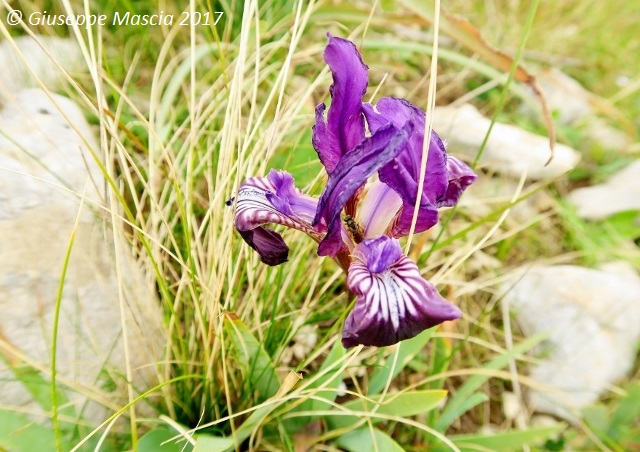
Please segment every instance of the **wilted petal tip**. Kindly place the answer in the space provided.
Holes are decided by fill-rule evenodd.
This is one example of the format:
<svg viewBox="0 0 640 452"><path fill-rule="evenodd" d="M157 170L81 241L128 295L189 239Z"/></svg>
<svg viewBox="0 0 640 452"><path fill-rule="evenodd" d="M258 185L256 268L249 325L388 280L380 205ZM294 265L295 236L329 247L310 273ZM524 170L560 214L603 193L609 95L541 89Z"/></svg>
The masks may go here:
<svg viewBox="0 0 640 452"><path fill-rule="evenodd" d="M245 231L237 230L247 244L259 254L261 262L270 266L276 266L288 261L288 255L289 249L279 233L262 227L257 228Z"/></svg>
<svg viewBox="0 0 640 452"><path fill-rule="evenodd" d="M448 155L447 158L447 172L448 182L446 191L443 195L437 202L437 207L450 207L456 205L462 194L477 178L476 173L465 163L454 156Z"/></svg>

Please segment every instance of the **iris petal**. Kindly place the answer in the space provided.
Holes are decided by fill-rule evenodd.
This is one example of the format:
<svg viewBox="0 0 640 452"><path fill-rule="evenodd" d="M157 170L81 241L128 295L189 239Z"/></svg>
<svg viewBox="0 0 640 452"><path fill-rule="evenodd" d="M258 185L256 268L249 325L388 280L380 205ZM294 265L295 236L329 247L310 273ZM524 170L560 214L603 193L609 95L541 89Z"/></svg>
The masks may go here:
<svg viewBox="0 0 640 452"><path fill-rule="evenodd" d="M333 77L333 83L330 88L332 102L328 112L326 123L324 118L325 104L320 104L316 109L316 123L313 128L312 143L328 173L333 172L341 157L361 143L365 136L365 129L364 118L362 114L362 98L366 91L368 83L368 68L362 61L361 57L354 44L347 40L334 37L328 34L329 41L324 53L324 58L331 70Z"/></svg>
<svg viewBox="0 0 640 452"><path fill-rule="evenodd" d="M455 157L448 155L447 160L448 185L445 193L437 203L437 207L450 207L455 205L466 188L472 184L477 178L477 176L469 166Z"/></svg>
<svg viewBox="0 0 640 452"><path fill-rule="evenodd" d="M343 345L348 348L360 344L371 346L387 346L415 336L424 330L437 325L445 321L459 318L462 314L457 307L442 298L434 286L422 278L416 264L403 254L399 242L385 235L375 239L367 239L357 246L353 253L355 259L350 266L347 283L349 288L357 297L355 306L346 319L342 340Z"/></svg>
<svg viewBox="0 0 640 452"><path fill-rule="evenodd" d="M347 202L366 182L368 178L401 152L406 145L408 133L407 128L400 130L389 124L364 140L362 144L341 158L338 164L330 175L325 189L319 201L313 225L319 224L323 219L328 228L327 234L320 244L318 250L318 255L335 257L340 250L345 247L341 236L342 224L340 215Z"/></svg>
<svg viewBox="0 0 640 452"><path fill-rule="evenodd" d="M373 238L385 234L402 206L402 200L398 194L387 185L377 179L371 185L363 198L358 210L357 217L364 231L364 238Z"/></svg>
<svg viewBox="0 0 640 452"><path fill-rule="evenodd" d="M310 225L316 213L317 200L303 194L295 187L293 178L288 172L272 170L267 177L255 177L247 179L240 187L236 199L237 205L234 225L246 242L259 253L262 261L268 265L277 265L286 261L288 257L288 248L279 234L261 226L268 223L281 224L304 232L319 242L327 228L322 221L314 228Z"/></svg>
<svg viewBox="0 0 640 452"><path fill-rule="evenodd" d="M272 230L261 227L257 227L253 229L245 231L237 230L246 243L259 254L262 262L270 266L276 266L288 261L288 255L289 249L279 233Z"/></svg>
<svg viewBox="0 0 640 452"><path fill-rule="evenodd" d="M382 98L374 107L368 104L363 104L363 110L372 133L390 123L399 128L408 123L413 125L413 131L407 143L406 149L379 171L380 180L397 192L403 200L403 206L390 234L396 237L407 235L410 229L417 197L424 138L425 112L404 99L392 98ZM447 156L444 146L436 133L431 132L425 176L415 232L422 232L432 227L438 221L437 201L445 196L448 187L447 164Z"/></svg>

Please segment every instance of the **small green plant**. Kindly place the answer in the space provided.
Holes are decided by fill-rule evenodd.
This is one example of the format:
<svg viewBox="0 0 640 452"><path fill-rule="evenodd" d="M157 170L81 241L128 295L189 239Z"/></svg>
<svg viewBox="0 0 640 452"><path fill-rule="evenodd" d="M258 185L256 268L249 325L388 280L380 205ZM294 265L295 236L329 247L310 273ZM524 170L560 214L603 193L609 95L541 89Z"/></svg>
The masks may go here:
<svg viewBox="0 0 640 452"><path fill-rule="evenodd" d="M584 421L594 434L608 447L617 452L640 450L640 384L635 384L627 389L627 395L615 401L609 406L598 404L583 409Z"/></svg>

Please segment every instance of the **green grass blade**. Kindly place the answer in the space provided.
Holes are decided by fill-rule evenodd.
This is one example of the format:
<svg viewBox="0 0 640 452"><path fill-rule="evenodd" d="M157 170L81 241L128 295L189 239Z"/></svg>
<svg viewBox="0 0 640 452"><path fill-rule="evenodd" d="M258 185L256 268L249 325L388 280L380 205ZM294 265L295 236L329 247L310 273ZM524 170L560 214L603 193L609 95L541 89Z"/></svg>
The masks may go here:
<svg viewBox="0 0 640 452"><path fill-rule="evenodd" d="M56 379L57 373L57 352L58 336L59 320L66 277L74 244L79 221L83 206L81 203L69 240L63 262L58 289L56 296L52 328L51 357L51 363L50 367L51 371L50 389L52 420L55 439L56 450L60 451L63 450L62 443L62 435L59 420L59 410L58 391Z"/></svg>
<svg viewBox="0 0 640 452"><path fill-rule="evenodd" d="M337 398L337 389L342 381L342 374L340 371L340 366L336 364L344 358L346 351L340 342L337 340L334 346L319 370L318 374L326 373L318 378L308 386L308 390L312 390L321 387L325 388L315 393L315 397L325 399L327 402L315 399L307 400L287 412L292 413L298 411L315 411L331 409L331 403ZM287 418L284 422L287 432L294 433L307 424L314 418L313 415ZM327 371L333 367L333 371Z"/></svg>
<svg viewBox="0 0 640 452"><path fill-rule="evenodd" d="M423 332L414 338L404 341L397 345L397 351L398 357L394 367L393 356L389 356L384 364L373 372L369 385L369 394L371 395L380 393L386 385L388 381L390 381L401 372L412 359L420 352L430 339L434 333L436 329L432 328Z"/></svg>
<svg viewBox="0 0 640 452"><path fill-rule="evenodd" d="M238 358L241 364L246 370L250 388L256 388L263 400L276 394L281 384L276 373L270 358L262 346L240 319L236 318L232 318L228 315L224 320L224 324L225 330L230 337L238 353Z"/></svg>
<svg viewBox="0 0 640 452"><path fill-rule="evenodd" d="M490 378L489 374L474 375L465 382L451 399L442 413L436 425L437 430L443 432L462 414L460 408L475 391ZM482 369L495 370L504 368L508 363L519 355L528 351L544 339L547 335L537 335L527 339L502 355L494 359L485 365Z"/></svg>
<svg viewBox="0 0 640 452"><path fill-rule="evenodd" d="M489 450L498 452L505 451L522 450L523 445L531 445L540 442L561 431L567 427L563 423L558 425L535 428L519 431L515 430L481 435L472 434L466 435L455 435L448 438L463 451Z"/></svg>

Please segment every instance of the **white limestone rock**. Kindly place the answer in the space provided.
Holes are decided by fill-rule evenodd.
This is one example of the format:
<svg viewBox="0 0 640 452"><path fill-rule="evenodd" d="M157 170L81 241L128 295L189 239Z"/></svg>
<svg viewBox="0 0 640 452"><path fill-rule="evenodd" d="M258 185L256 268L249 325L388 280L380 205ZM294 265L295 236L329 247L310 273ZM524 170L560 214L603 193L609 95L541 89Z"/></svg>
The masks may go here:
<svg viewBox="0 0 640 452"><path fill-rule="evenodd" d="M81 111L70 99L36 89L21 91L0 113L0 356L0 404L46 416L10 368L28 365L39 369L48 380L54 310L66 252L78 213L81 208L69 265L63 287L58 335L57 365L58 377L65 388L64 392L79 413L94 422L103 420L108 413L123 406L127 402L125 357L130 361L133 383L140 389L148 389L155 379L154 363L161 359L162 326L159 305L122 239L115 237L105 220L109 217L102 211L104 178L88 149L99 152L99 147ZM126 351L123 339L123 324L128 342ZM121 303L119 289L124 298Z"/></svg>
<svg viewBox="0 0 640 452"><path fill-rule="evenodd" d="M529 389L529 402L536 411L552 414L573 421L578 418L580 409L596 401L607 387L623 377L632 367L635 357L636 345L640 339L640 279L629 264L621 262L601 270L589 269L571 265L523 267L514 273L511 279L504 284L504 301L515 314L518 321L526 335L549 334L540 357L542 362L531 369L531 376L540 384Z"/></svg>
<svg viewBox="0 0 640 452"><path fill-rule="evenodd" d="M465 192L460 204L477 215L487 216L497 208L510 203L513 199L515 194L519 193L518 198L524 197L526 190L518 191L518 181L505 177L479 177ZM521 200L511 208L510 217L521 223L529 221L540 213L553 207L553 200L548 192L542 190Z"/></svg>
<svg viewBox="0 0 640 452"><path fill-rule="evenodd" d="M78 107L68 98L52 94L50 99L45 92L38 89L22 90L0 113L0 167L6 169L0 181L0 219L9 219L24 210L48 202L53 198L58 202L66 202L71 210L77 210L78 195L84 192L87 199L96 203L102 203L99 191L104 188L104 179L97 165L87 150L88 145L95 153L99 148L87 123ZM23 186L17 193L11 190Z"/></svg>
<svg viewBox="0 0 640 452"><path fill-rule="evenodd" d="M37 79L49 89L56 89L65 79L63 69L70 73L82 68L85 63L79 46L73 39L48 36L37 36L33 38L29 36L22 36L0 42L0 96L0 103L10 100L15 94L23 89L38 86Z"/></svg>
<svg viewBox="0 0 640 452"><path fill-rule="evenodd" d="M579 153L568 146L556 143L554 158L549 164L545 166L551 155L547 138L523 130L515 126L501 123L495 123L485 148L481 161L482 165L490 169L518 179L525 171L528 178L533 180L557 177L573 169L581 159ZM475 156L490 126L490 119L486 118L472 105L466 104L459 107L436 107L433 116L433 127L441 137L448 142L447 150L454 154L464 154L471 158Z"/></svg>
<svg viewBox="0 0 640 452"><path fill-rule="evenodd" d="M631 152L632 140L630 136L622 131L607 124L605 120L595 116L590 116L584 119L584 123L581 128L584 132L587 138L592 142L597 143L605 149L623 152Z"/></svg>
<svg viewBox="0 0 640 452"><path fill-rule="evenodd" d="M615 174L605 183L577 189L570 193L568 199L577 207L578 215L585 219L592 220L600 220L620 212L631 210L640 210L640 160L637 160Z"/></svg>

